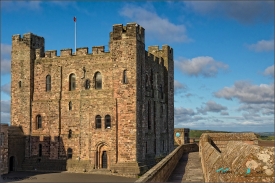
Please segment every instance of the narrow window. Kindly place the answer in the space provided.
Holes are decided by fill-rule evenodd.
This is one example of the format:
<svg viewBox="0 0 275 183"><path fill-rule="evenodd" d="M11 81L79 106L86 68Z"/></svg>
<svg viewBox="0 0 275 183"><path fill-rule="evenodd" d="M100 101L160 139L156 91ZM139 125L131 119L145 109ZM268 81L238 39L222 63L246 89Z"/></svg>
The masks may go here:
<svg viewBox="0 0 275 183"><path fill-rule="evenodd" d="M75 81L76 83L75 74L70 74L69 79L69 91L72 91L76 89L76 84Z"/></svg>
<svg viewBox="0 0 275 183"><path fill-rule="evenodd" d="M102 116L98 115L96 117L96 128L101 128L101 117Z"/></svg>
<svg viewBox="0 0 275 183"><path fill-rule="evenodd" d="M102 89L102 76L100 72L97 72L95 75L95 89Z"/></svg>
<svg viewBox="0 0 275 183"><path fill-rule="evenodd" d="M123 84L127 84L128 82L127 75L127 71L125 69L123 72Z"/></svg>
<svg viewBox="0 0 275 183"><path fill-rule="evenodd" d="M111 119L110 115L106 115L105 118L105 128L111 128Z"/></svg>
<svg viewBox="0 0 275 183"><path fill-rule="evenodd" d="M151 87L152 89L153 87L153 70L151 69L150 81Z"/></svg>
<svg viewBox="0 0 275 183"><path fill-rule="evenodd" d="M37 115L36 117L37 129L43 128L42 127L42 119L41 115Z"/></svg>
<svg viewBox="0 0 275 183"><path fill-rule="evenodd" d="M51 77L52 76L48 75L46 77L46 91L50 91L51 89Z"/></svg>
<svg viewBox="0 0 275 183"><path fill-rule="evenodd" d="M164 117L163 116L163 106L161 104L160 111L160 118Z"/></svg>
<svg viewBox="0 0 275 183"><path fill-rule="evenodd" d="M90 80L88 78L85 82L85 88L86 90L90 89Z"/></svg>
<svg viewBox="0 0 275 183"><path fill-rule="evenodd" d="M161 83L160 85L160 96L162 100L163 98L163 89Z"/></svg>
<svg viewBox="0 0 275 183"><path fill-rule="evenodd" d="M5 138L3 137L5 137L3 131L1 134L0 145L3 146L5 142L4 143Z"/></svg>
<svg viewBox="0 0 275 183"><path fill-rule="evenodd" d="M69 105L69 110L72 110L72 102L70 100Z"/></svg>
<svg viewBox="0 0 275 183"><path fill-rule="evenodd" d="M151 129L151 105L149 100L148 103L148 129Z"/></svg>
<svg viewBox="0 0 275 183"><path fill-rule="evenodd" d="M39 157L43 156L42 155L42 144L39 144Z"/></svg>
<svg viewBox="0 0 275 183"><path fill-rule="evenodd" d="M145 81L146 89L149 87L149 78L147 74L146 75Z"/></svg>
<svg viewBox="0 0 275 183"><path fill-rule="evenodd" d="M69 140L72 136L72 130L70 128L68 135Z"/></svg>
<svg viewBox="0 0 275 183"><path fill-rule="evenodd" d="M73 152L71 148L68 148L67 151L67 157L68 159L72 159L72 154Z"/></svg>
<svg viewBox="0 0 275 183"><path fill-rule="evenodd" d="M22 82L20 80L19 82L18 85L19 83L19 88L23 87L22 86Z"/></svg>

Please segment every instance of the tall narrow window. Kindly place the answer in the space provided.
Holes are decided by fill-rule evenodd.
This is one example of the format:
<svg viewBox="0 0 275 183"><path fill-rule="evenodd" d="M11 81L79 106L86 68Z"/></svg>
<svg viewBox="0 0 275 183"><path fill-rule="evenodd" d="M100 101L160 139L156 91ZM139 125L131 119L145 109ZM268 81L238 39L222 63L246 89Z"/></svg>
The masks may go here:
<svg viewBox="0 0 275 183"><path fill-rule="evenodd" d="M163 98L163 88L161 84L160 85L160 96L162 100Z"/></svg>
<svg viewBox="0 0 275 183"><path fill-rule="evenodd" d="M149 78L147 74L146 73L145 84L146 90L149 86Z"/></svg>
<svg viewBox="0 0 275 183"><path fill-rule="evenodd" d="M90 80L88 78L85 82L85 88L86 90L90 89Z"/></svg>
<svg viewBox="0 0 275 183"><path fill-rule="evenodd" d="M148 129L151 129L151 104L149 100L148 103Z"/></svg>
<svg viewBox="0 0 275 183"><path fill-rule="evenodd" d="M41 115L37 115L36 117L37 129L43 128L42 127L42 119Z"/></svg>
<svg viewBox="0 0 275 183"><path fill-rule="evenodd" d="M95 75L95 89L102 89L102 76L100 72L97 72Z"/></svg>
<svg viewBox="0 0 275 183"><path fill-rule="evenodd" d="M96 121L95 119L96 123L96 128L101 128L101 117L102 116L98 115L96 117Z"/></svg>
<svg viewBox="0 0 275 183"><path fill-rule="evenodd" d="M75 74L70 74L69 79L69 91L72 91L76 89L76 81Z"/></svg>
<svg viewBox="0 0 275 183"><path fill-rule="evenodd" d="M153 88L153 70L151 69L150 82L152 90Z"/></svg>
<svg viewBox="0 0 275 183"><path fill-rule="evenodd" d="M127 74L127 70L124 70L123 73L123 84L127 84L128 83Z"/></svg>
<svg viewBox="0 0 275 183"><path fill-rule="evenodd" d="M72 102L70 100L69 105L69 110L72 110Z"/></svg>
<svg viewBox="0 0 275 183"><path fill-rule="evenodd" d="M68 133L68 138L70 139L72 136L72 130L70 129Z"/></svg>
<svg viewBox="0 0 275 183"><path fill-rule="evenodd" d="M22 86L22 82L20 80L18 84L19 86L20 89Z"/></svg>
<svg viewBox="0 0 275 183"><path fill-rule="evenodd" d="M110 115L106 115L105 118L105 128L111 128L111 119Z"/></svg>
<svg viewBox="0 0 275 183"><path fill-rule="evenodd" d="M71 148L68 148L67 151L67 157L68 159L72 159L72 156L73 152Z"/></svg>
<svg viewBox="0 0 275 183"><path fill-rule="evenodd" d="M39 157L43 156L42 155L42 144L39 144Z"/></svg>
<svg viewBox="0 0 275 183"><path fill-rule="evenodd" d="M48 75L46 77L46 91L50 91L51 89L51 77L52 76Z"/></svg>

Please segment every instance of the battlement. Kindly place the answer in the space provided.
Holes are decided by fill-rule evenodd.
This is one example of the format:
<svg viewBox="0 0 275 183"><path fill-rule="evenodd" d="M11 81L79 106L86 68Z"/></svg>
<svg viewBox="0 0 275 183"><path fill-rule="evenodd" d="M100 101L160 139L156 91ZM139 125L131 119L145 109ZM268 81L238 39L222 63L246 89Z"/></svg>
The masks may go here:
<svg viewBox="0 0 275 183"><path fill-rule="evenodd" d="M44 51L44 38L36 35L32 33L27 33L23 35L23 37L22 38L20 34L13 35L12 38L12 43L13 45L20 44L24 44L28 46L32 49L42 48L42 51Z"/></svg>
<svg viewBox="0 0 275 183"><path fill-rule="evenodd" d="M113 32L110 33L110 40L114 40L129 39L135 38L143 43L145 43L144 34L144 28L139 25L136 23L127 23L126 26L123 26L123 24L114 24L113 27Z"/></svg>

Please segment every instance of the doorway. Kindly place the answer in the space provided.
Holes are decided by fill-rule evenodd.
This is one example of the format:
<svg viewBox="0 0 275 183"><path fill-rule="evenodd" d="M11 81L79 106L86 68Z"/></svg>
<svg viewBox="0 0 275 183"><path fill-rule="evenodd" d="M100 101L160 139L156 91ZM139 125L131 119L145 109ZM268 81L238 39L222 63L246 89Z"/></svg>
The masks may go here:
<svg viewBox="0 0 275 183"><path fill-rule="evenodd" d="M9 171L14 171L14 164L15 160L14 156L11 156L9 160Z"/></svg>
<svg viewBox="0 0 275 183"><path fill-rule="evenodd" d="M42 144L39 144L39 157L43 156L42 155Z"/></svg>
<svg viewBox="0 0 275 183"><path fill-rule="evenodd" d="M102 168L107 168L107 152L105 151L103 151L102 156Z"/></svg>

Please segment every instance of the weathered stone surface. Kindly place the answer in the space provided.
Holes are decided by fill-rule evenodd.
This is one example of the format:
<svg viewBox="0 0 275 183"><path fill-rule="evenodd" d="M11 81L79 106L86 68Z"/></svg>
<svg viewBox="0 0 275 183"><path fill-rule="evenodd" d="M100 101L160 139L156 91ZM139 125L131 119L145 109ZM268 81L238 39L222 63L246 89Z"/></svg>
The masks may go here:
<svg viewBox="0 0 275 183"><path fill-rule="evenodd" d="M8 147L9 143L8 138L8 124L0 124L0 155L0 175L9 173L8 172L8 157L9 159L8 152Z"/></svg>
<svg viewBox="0 0 275 183"><path fill-rule="evenodd" d="M68 156L68 150L72 149L72 159L68 161L66 166L68 170L79 171L103 168L103 153L107 152L107 169L120 173L139 174L141 166L151 167L155 163L155 159L166 155L174 149L174 72L173 49L166 45L161 48L155 46L148 48L148 53L145 49L144 29L135 23L130 23L125 26L118 24L113 26L113 30L110 34L109 51L106 52L104 46L96 46L92 48L92 53L88 53L88 48L78 48L75 53L70 49L62 49L58 57L56 50L44 52L44 38L30 33L22 36L16 34L12 38L12 48L11 75L12 79L11 88L11 124L15 126L21 126L26 139L25 158L47 158L51 160L66 160ZM99 71L101 73L102 89L96 89L96 75ZM75 90L70 91L69 79L71 74L75 74ZM101 115L101 128L96 128L96 115ZM50 90L46 91L46 77L50 74ZM111 119L110 129L104 124L108 114ZM38 128L37 119L40 114L42 121L42 127ZM127 79L122 79L125 72ZM90 87L85 87L88 81ZM75 160L81 162L76 164Z"/></svg>

